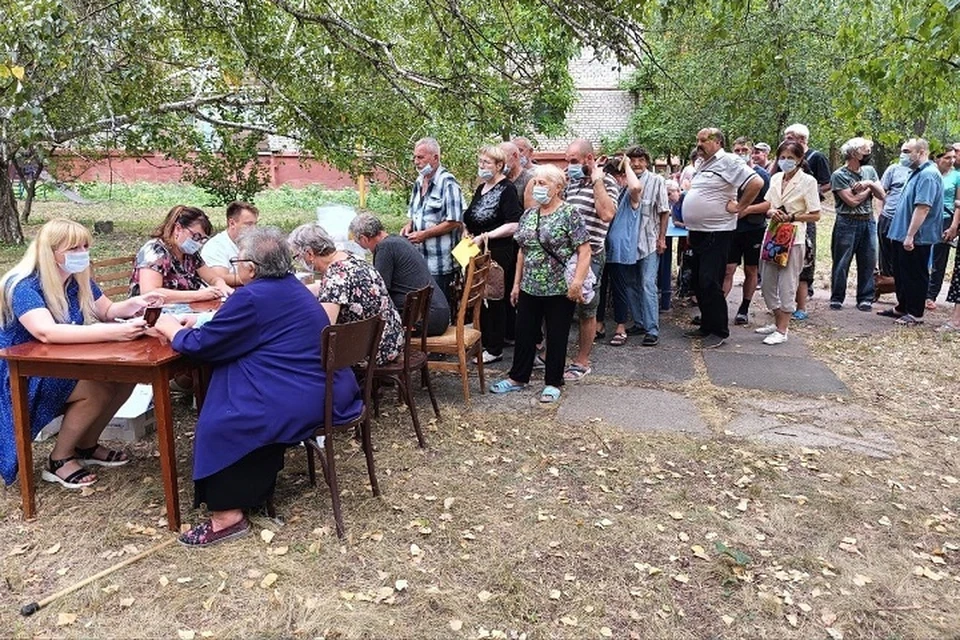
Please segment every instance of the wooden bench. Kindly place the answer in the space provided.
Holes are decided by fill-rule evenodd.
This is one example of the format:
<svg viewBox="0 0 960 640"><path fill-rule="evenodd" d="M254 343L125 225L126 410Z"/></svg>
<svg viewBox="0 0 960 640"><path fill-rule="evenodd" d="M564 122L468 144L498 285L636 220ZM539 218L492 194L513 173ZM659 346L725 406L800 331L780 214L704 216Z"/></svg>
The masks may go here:
<svg viewBox="0 0 960 640"><path fill-rule="evenodd" d="M92 262L91 266L94 279L105 295L112 299L118 297L127 298L129 290L129 284L136 257L134 254L120 257L104 259Z"/></svg>

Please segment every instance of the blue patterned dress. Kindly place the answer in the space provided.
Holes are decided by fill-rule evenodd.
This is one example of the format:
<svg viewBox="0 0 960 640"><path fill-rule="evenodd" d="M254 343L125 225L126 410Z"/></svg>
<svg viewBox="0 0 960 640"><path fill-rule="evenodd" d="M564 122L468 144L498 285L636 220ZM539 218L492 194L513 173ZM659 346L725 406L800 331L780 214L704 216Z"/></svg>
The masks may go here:
<svg viewBox="0 0 960 640"><path fill-rule="evenodd" d="M70 379L29 377L28 382L28 393L31 434L34 438L46 424L63 413L66 402L78 381ZM17 283L12 293L12 308L16 319L0 330L0 349L35 340L32 334L20 323L19 318L32 310L47 307L38 275L34 274ZM0 472L6 484L12 484L17 475L17 461L9 371L7 360L0 360ZM83 325L84 321L79 301L79 286L72 276L66 286L69 324ZM94 300L100 299L102 292L92 279L91 284Z"/></svg>

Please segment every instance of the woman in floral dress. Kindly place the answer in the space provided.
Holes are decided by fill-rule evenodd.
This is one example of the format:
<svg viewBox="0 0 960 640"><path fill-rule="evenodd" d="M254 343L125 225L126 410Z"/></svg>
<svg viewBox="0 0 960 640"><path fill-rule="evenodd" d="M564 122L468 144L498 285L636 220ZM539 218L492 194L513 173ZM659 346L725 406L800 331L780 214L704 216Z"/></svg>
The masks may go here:
<svg viewBox="0 0 960 640"><path fill-rule="evenodd" d="M206 266L200 255L200 250L212 232L212 225L204 212L197 208L179 205L170 210L163 224L155 230L152 238L140 248L137 254L130 284L130 295L135 296L149 292L158 292L169 303L187 303L218 299L230 294L233 290L211 268Z"/></svg>
<svg viewBox="0 0 960 640"><path fill-rule="evenodd" d="M395 360L402 351L404 334L401 318L391 299L383 279L373 266L358 257L336 248L334 241L321 226L315 223L308 223L298 227L290 234L288 241L295 258L299 259L306 268L321 275L319 281L309 287L315 294L328 315L331 324L360 321L379 315L384 319L385 325L379 348L377 362L382 364Z"/></svg>
<svg viewBox="0 0 960 640"><path fill-rule="evenodd" d="M533 199L539 204L523 213L515 237L520 248L510 301L517 306L516 339L513 363L508 377L491 386L493 394L522 390L530 380L541 325L545 324L546 353L545 386L540 397L541 402L554 402L560 398L568 335L575 305L583 296L583 286L589 270L591 252L586 227L576 208L562 200L566 179L564 173L554 165L541 165L536 168L531 179ZM569 284L565 274L567 262L577 254L576 268Z"/></svg>

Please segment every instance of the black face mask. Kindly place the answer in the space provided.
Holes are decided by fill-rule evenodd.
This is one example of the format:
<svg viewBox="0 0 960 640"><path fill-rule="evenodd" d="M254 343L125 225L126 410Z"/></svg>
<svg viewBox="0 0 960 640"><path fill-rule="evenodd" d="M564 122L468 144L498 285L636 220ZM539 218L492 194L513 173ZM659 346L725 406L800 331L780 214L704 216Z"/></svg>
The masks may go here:
<svg viewBox="0 0 960 640"><path fill-rule="evenodd" d="M872 154L867 154L861 158L860 163L862 165L869 165L872 157Z"/></svg>

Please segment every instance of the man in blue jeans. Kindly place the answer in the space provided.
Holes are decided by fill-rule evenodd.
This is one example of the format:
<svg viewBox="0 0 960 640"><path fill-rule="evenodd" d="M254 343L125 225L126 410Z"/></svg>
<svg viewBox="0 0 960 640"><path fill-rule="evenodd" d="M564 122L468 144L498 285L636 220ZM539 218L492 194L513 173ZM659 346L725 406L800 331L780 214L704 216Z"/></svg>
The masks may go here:
<svg viewBox="0 0 960 640"><path fill-rule="evenodd" d="M652 163L649 154L642 146L628 147L625 153L634 172L642 185L638 241L639 259L636 265L637 286L631 293L631 308L635 314L634 320L643 327L645 334L641 344L645 346L656 346L659 341L659 301L658 280L660 255L666 250L666 233L670 208L664 179L648 169Z"/></svg>
<svg viewBox="0 0 960 640"><path fill-rule="evenodd" d="M884 200L885 193L875 169L869 164L873 142L861 137L849 139L840 149L846 163L831 175L831 186L835 199L836 219L833 230L831 244L832 264L830 309L841 310L846 293L848 272L852 261L856 258L857 278L857 308L862 311L871 311L875 291L874 272L877 263L876 220L874 216L873 198Z"/></svg>

